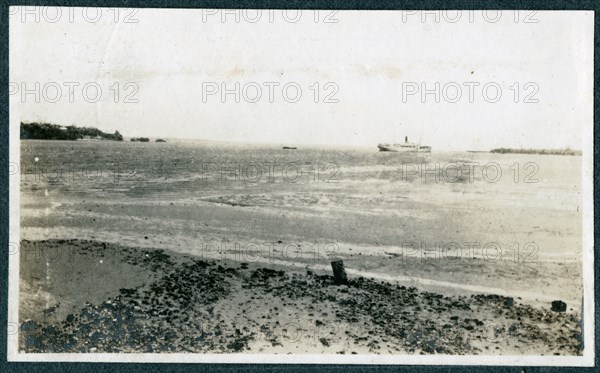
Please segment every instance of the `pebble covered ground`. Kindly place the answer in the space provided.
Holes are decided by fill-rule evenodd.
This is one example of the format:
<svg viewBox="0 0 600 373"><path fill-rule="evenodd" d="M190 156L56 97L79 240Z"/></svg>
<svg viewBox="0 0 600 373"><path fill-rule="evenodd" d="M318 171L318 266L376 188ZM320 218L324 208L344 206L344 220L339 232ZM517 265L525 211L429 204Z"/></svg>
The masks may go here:
<svg viewBox="0 0 600 373"><path fill-rule="evenodd" d="M75 278L68 289L44 288L44 281L33 272L45 266L37 260L21 260L21 293L47 291L55 293L56 304L39 310L27 310L28 319L21 319L19 342L23 352L207 352L385 354L515 354L580 355L582 350L580 322L577 312L534 307L512 298L492 295L446 296L396 284L359 277L350 278L347 285L335 285L332 277L307 271L290 271L251 263L217 262L161 250L138 249L93 241L77 240L21 241L21 250L69 250L69 262L62 266L54 265L54 274L70 271L89 277L94 275L87 266L99 258L117 258L121 266L110 267L115 271L131 267L132 279L121 280L134 285L121 287L103 300L88 301L78 304L73 299L85 299L86 295L78 293ZM109 286L112 277L104 275L97 280L97 287ZM66 314L65 306L68 302L75 311Z"/></svg>

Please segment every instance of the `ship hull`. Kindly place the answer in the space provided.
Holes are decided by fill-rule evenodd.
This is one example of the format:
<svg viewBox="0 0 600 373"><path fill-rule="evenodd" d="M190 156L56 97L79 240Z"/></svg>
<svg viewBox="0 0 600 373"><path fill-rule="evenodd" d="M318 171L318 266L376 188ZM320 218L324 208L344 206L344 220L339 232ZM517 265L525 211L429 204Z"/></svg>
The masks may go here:
<svg viewBox="0 0 600 373"><path fill-rule="evenodd" d="M431 147L425 146L413 145L415 146L397 146L385 144L379 144L378 147L380 151L384 152L388 152L411 153L431 153Z"/></svg>
<svg viewBox="0 0 600 373"><path fill-rule="evenodd" d="M400 148L391 146L383 145L378 145L378 149L379 147L380 151L391 152L403 152L401 153L408 152L417 152L417 150L416 148L412 148L404 147Z"/></svg>

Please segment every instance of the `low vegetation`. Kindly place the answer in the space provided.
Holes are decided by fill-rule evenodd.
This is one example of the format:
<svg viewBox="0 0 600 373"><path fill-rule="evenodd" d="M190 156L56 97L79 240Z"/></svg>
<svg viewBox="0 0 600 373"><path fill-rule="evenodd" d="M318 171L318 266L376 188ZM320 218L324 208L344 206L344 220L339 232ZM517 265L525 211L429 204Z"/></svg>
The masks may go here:
<svg viewBox="0 0 600 373"><path fill-rule="evenodd" d="M530 149L508 148L497 148L491 150L490 153L511 154L531 154L554 155L580 155L583 153L579 150L571 150L570 148L560 149Z"/></svg>

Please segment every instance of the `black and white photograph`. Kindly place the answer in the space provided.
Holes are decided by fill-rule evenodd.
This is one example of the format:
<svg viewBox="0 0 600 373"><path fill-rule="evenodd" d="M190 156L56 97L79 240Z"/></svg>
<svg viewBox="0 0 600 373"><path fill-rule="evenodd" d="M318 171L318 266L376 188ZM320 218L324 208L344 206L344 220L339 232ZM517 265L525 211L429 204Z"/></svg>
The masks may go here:
<svg viewBox="0 0 600 373"><path fill-rule="evenodd" d="M9 10L9 235L8 360L36 362L104 362L594 366L594 217L593 194L594 83L594 11L474 10L195 9L11 6Z"/></svg>

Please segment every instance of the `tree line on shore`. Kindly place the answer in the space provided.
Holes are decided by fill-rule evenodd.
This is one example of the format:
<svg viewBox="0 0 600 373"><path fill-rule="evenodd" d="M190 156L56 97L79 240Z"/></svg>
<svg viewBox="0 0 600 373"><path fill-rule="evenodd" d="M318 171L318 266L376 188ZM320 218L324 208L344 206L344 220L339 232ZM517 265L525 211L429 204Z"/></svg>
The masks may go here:
<svg viewBox="0 0 600 373"><path fill-rule="evenodd" d="M63 126L47 123L25 123L21 122L20 129L20 139L27 139L60 140L77 140L87 138L101 139L117 141L123 141L123 136L116 130L114 134L106 133L96 128L90 127Z"/></svg>
<svg viewBox="0 0 600 373"><path fill-rule="evenodd" d="M89 127L64 126L48 123L38 123L36 122L28 123L20 122L20 139L25 140L68 140L73 141L83 139L98 139L116 141L124 141L123 137L117 130L113 134L104 132L96 128ZM136 137L129 140L133 142L150 142L150 139L146 137ZM167 142L162 139L156 139L155 142Z"/></svg>

